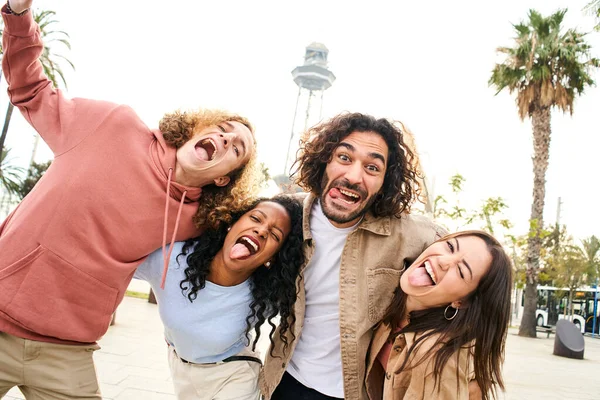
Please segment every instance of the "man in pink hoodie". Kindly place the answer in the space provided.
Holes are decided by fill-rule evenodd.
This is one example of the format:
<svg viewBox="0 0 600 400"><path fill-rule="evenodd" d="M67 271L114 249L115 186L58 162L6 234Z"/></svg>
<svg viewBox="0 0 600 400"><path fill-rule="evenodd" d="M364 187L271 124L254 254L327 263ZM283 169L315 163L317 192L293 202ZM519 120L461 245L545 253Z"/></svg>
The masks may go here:
<svg viewBox="0 0 600 400"><path fill-rule="evenodd" d="M250 124L242 117L224 112L203 110L195 113L175 113L166 115L160 123L160 130L150 130L129 107L87 99L69 99L48 80L38 59L43 50L38 28L29 9L33 0L11 0L1 9L4 21L2 69L6 77L10 99L42 137L54 153L54 161L42 179L0 227L0 398L13 386L19 386L26 398L63 399L101 398L91 353L99 347L95 342L106 332L112 314L120 302L136 268L150 252L162 246L165 260L171 255L167 243L197 236L205 225L228 219L229 212L241 208L257 187L254 176L255 144Z"/></svg>

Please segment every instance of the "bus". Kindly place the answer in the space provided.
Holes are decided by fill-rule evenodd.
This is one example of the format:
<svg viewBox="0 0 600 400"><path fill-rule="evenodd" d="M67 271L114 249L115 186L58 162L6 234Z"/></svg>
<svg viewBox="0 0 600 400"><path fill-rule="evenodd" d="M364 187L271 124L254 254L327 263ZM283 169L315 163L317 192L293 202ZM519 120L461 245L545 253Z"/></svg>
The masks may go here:
<svg viewBox="0 0 600 400"><path fill-rule="evenodd" d="M561 288L539 285L537 291L536 324L539 326L554 326L558 320L565 318L565 307L566 309L567 319L571 320L570 309L568 304L569 294L569 288ZM581 333L592 332L599 333L600 323L600 291L598 297L596 310L597 316L596 327L593 326L594 320L593 316L594 308L595 288L579 288L574 291L573 296L573 313L572 321L577 328L580 329ZM521 296L520 315L522 315L524 300L524 291Z"/></svg>

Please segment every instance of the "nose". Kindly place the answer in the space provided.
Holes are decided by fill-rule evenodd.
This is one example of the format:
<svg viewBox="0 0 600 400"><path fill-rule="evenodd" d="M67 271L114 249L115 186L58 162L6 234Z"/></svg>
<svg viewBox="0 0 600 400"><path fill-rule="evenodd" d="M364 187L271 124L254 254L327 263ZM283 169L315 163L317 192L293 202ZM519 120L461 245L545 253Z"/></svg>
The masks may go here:
<svg viewBox="0 0 600 400"><path fill-rule="evenodd" d="M447 256L443 256L438 258L438 264L441 270L445 272L446 271L451 267L452 263L451 257Z"/></svg>
<svg viewBox="0 0 600 400"><path fill-rule="evenodd" d="M360 183L362 180L362 173L363 175L362 166L358 163L351 163L353 164L349 165L347 169L345 174L345 178L352 184Z"/></svg>
<svg viewBox="0 0 600 400"><path fill-rule="evenodd" d="M266 239L268 232L267 228L264 226L259 226L261 227L257 227L252 231L261 238L264 239Z"/></svg>
<svg viewBox="0 0 600 400"><path fill-rule="evenodd" d="M226 133L221 133L220 136L222 138L224 147L226 147L233 141L234 135L233 133L225 132Z"/></svg>

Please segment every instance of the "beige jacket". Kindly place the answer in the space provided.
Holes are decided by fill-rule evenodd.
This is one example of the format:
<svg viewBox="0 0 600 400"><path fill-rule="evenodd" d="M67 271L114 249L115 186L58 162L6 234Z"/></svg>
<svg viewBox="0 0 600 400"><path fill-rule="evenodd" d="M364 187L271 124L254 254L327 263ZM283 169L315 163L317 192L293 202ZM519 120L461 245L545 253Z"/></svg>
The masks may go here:
<svg viewBox="0 0 600 400"><path fill-rule="evenodd" d="M411 355L411 364L416 367L401 369L409 349L418 337L418 334L413 333L399 334L394 341L387 365L387 373L383 368L377 357L389 337L390 331L389 325L382 323L376 331L369 351L366 378L366 386L368 394L370 400L421 400L425 399L448 400L469 399L468 386L470 377L473 375L470 363L469 348L463 348L456 354L451 356L444 367L438 382L433 378L434 364L433 358L422 361L427 351L433 347L439 336L435 335L424 340L416 352Z"/></svg>
<svg viewBox="0 0 600 400"><path fill-rule="evenodd" d="M366 356L373 332L373 327L379 322L390 303L404 266L409 264L431 243L446 232L425 217L414 215L404 215L400 218L392 217L375 218L372 214L367 213L357 228L349 234L341 257L339 297L340 333L345 400L362 400L367 398L364 382L365 376ZM268 400L279 383L296 345L289 331L287 337L290 344L285 354L277 331L274 336L275 343L266 356L265 366L261 372L260 385L264 398ZM309 223L311 211L315 198L312 194L304 198L303 232L306 263L310 260L318 243L312 241ZM298 296L295 306L296 322L292 332L297 338L301 335L304 321L306 303L302 268L297 284Z"/></svg>

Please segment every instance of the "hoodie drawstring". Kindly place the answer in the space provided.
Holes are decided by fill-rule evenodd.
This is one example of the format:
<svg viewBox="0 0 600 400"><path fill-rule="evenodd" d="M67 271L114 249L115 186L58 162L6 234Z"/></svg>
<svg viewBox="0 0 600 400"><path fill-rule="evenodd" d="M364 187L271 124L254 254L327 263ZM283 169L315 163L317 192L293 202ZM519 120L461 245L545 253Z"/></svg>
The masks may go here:
<svg viewBox="0 0 600 400"><path fill-rule="evenodd" d="M162 245L162 252L164 264L160 287L164 289L170 257L173 249L173 245L178 230L181 212L182 212L184 202L187 191L183 192L177 215L174 229L168 251L166 249L167 245L166 241L167 237L168 217L171 181L173 169L169 168L166 192L166 198L164 216L163 236Z"/></svg>

